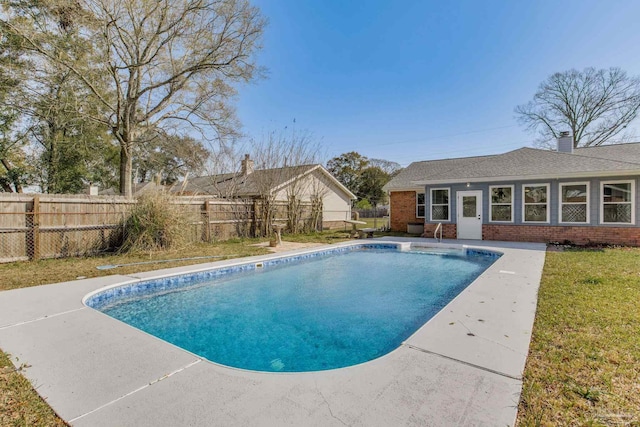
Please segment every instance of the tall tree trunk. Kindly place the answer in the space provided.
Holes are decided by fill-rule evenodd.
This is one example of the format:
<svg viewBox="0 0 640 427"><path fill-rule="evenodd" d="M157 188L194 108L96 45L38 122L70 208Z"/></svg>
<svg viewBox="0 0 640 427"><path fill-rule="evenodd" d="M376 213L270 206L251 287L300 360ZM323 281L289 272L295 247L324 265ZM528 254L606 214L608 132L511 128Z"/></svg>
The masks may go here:
<svg viewBox="0 0 640 427"><path fill-rule="evenodd" d="M121 194L127 198L133 198L132 185L132 160L131 151L128 145L128 141L124 141L126 142L121 143L120 158L120 176L119 189Z"/></svg>
<svg viewBox="0 0 640 427"><path fill-rule="evenodd" d="M58 193L58 182L59 180L57 164L58 163L57 144L57 134L54 128L50 130L51 139L49 142L47 163L46 168L47 166L47 185L46 192L50 194Z"/></svg>

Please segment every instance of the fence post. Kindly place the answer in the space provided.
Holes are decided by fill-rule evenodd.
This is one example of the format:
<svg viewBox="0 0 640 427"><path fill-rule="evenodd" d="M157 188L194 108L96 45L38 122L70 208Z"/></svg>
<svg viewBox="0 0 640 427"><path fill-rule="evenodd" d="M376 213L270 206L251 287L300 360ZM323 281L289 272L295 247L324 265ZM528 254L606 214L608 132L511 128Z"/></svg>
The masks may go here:
<svg viewBox="0 0 640 427"><path fill-rule="evenodd" d="M212 242L211 241L211 231L210 210L210 202L209 200L205 200L204 205L204 213L203 218L205 222L205 226L204 230L205 234L205 241L208 243Z"/></svg>
<svg viewBox="0 0 640 427"><path fill-rule="evenodd" d="M27 254L30 260L40 260L40 238L39 223L40 205L39 196L34 196L31 211L26 213L27 215L26 222L28 227L27 236Z"/></svg>
<svg viewBox="0 0 640 427"><path fill-rule="evenodd" d="M257 199L253 199L253 203L252 207L253 207L251 222L252 224L252 228L251 237L257 237L259 233L259 226L258 222L259 220L258 205L258 201Z"/></svg>

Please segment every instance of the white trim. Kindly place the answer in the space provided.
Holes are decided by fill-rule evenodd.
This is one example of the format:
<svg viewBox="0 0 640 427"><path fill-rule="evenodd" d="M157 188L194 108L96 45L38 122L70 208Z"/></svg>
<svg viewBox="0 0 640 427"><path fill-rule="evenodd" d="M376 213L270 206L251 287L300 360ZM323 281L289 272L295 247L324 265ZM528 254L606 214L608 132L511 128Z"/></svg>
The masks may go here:
<svg viewBox="0 0 640 427"><path fill-rule="evenodd" d="M320 164L316 164L308 170L301 173L278 185L269 191L275 194L287 186L296 181L301 179L319 169L323 175L324 174L327 177L341 190L352 200L357 199L357 196L350 191L329 172ZM263 170L269 170L268 168ZM303 167L304 165L298 166Z"/></svg>
<svg viewBox="0 0 640 427"><path fill-rule="evenodd" d="M602 225L635 225L635 204L636 200L635 187L635 178L630 180L623 180L605 181L601 181L600 186L600 193L599 206L600 214L599 223ZM604 186L607 184L621 184L619 183L631 184L630 192L631 194L631 222L604 222Z"/></svg>
<svg viewBox="0 0 640 427"><path fill-rule="evenodd" d="M550 202L550 183L532 183L530 184L522 184L522 199L521 203L522 209L522 224L548 224L550 221L550 209L551 211ZM542 186L546 187L546 221L526 221L525 218L526 211L525 210L525 188L530 187L539 187ZM538 203L538 205L542 205L542 203ZM532 203L529 203L530 206Z"/></svg>
<svg viewBox="0 0 640 427"><path fill-rule="evenodd" d="M590 224L590 182L586 181L581 182L559 182L558 189L558 224ZM586 222L566 222L562 220L562 208L564 204L569 205L577 205L586 204ZM563 203L562 190L562 186L572 186L575 185L586 185L586 202L573 202Z"/></svg>
<svg viewBox="0 0 640 427"><path fill-rule="evenodd" d="M440 180L432 180L410 181L415 185L440 185L445 184L468 183L494 182L499 181L518 181L539 180L589 178L625 176L635 176L639 175L638 168L637 169L597 172L584 172L562 173L534 175L499 176L487 177L461 178L456 178Z"/></svg>
<svg viewBox="0 0 640 427"><path fill-rule="evenodd" d="M389 193L396 192L408 192L413 191L417 192L424 191L425 187L423 186L413 186L415 187L400 188L396 188L388 190L385 190Z"/></svg>
<svg viewBox="0 0 640 427"><path fill-rule="evenodd" d="M430 195L429 200L429 219L432 223L434 221L451 222L451 187L440 187L438 188L429 188ZM433 191L437 190L447 190L448 194L448 205L447 203L448 209L448 216L446 220L442 219L433 219L432 213L433 199ZM437 204L437 206L445 206L442 204Z"/></svg>
<svg viewBox="0 0 640 427"><path fill-rule="evenodd" d="M515 212L514 208L515 204L515 185L489 185L488 204L489 208L488 215L488 223L514 223ZM511 220L507 221L496 221L492 220L492 206L494 205L492 202L492 189L495 188L507 188L505 187L511 188ZM506 203L499 203L498 205L506 205Z"/></svg>
<svg viewBox="0 0 640 427"><path fill-rule="evenodd" d="M415 217L418 218L423 218L423 220L426 216L426 211L427 207L426 200L426 193L423 189L423 191L416 191L415 196L415 206L416 204L415 213ZM418 216L418 207L420 206L424 206L424 215L420 216L419 214ZM418 204L418 195L422 193L424 197L423 204Z"/></svg>

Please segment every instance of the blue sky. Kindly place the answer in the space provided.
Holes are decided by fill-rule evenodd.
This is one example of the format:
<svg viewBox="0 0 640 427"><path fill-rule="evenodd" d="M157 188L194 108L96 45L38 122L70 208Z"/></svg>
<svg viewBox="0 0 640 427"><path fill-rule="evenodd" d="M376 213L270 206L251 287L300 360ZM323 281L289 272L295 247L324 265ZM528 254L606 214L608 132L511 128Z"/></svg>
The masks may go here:
<svg viewBox="0 0 640 427"><path fill-rule="evenodd" d="M239 88L238 113L245 133L255 137L286 128L309 132L320 142L328 159L352 150L368 157L395 161L406 167L412 161L499 153L532 144L534 137L517 124L513 109L530 100L541 82L554 72L571 69L620 67L631 75L640 75L640 33L637 29L640 1L546 1L426 1L252 0L269 21L257 61L268 69L268 77Z"/></svg>

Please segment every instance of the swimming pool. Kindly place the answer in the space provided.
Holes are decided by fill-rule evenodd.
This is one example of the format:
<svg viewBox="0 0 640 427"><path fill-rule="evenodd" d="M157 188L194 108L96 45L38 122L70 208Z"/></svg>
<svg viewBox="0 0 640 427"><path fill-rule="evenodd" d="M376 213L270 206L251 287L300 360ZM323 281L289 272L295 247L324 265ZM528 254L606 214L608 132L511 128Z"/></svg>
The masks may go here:
<svg viewBox="0 0 640 427"><path fill-rule="evenodd" d="M418 248L407 251L394 244L360 244L256 263L242 264L227 268L116 287L94 294L86 300L87 305L216 363L249 370L276 372L293 372L327 370L358 364L377 358L395 349L494 262L498 254L485 251L437 250Z"/></svg>

